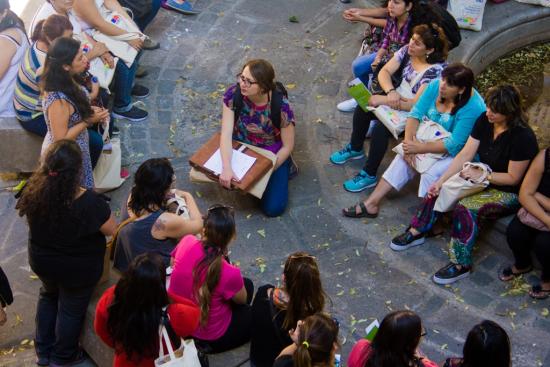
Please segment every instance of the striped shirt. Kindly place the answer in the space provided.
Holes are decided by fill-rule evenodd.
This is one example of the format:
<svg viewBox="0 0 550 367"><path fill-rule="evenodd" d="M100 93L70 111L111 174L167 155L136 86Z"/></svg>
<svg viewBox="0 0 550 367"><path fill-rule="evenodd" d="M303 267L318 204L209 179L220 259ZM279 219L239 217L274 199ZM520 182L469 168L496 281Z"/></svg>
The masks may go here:
<svg viewBox="0 0 550 367"><path fill-rule="evenodd" d="M39 116L43 113L40 97L40 89L39 84L41 68L45 60L45 53L38 49L35 42L27 51L20 67L16 82L14 101L14 105L16 112L16 117L22 121L29 121Z"/></svg>

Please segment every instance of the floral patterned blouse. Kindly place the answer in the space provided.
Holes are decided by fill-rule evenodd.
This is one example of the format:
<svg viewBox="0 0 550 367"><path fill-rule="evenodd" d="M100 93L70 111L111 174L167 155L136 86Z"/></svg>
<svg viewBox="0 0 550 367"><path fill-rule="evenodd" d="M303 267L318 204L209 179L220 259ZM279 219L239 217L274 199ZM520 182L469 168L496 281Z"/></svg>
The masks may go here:
<svg viewBox="0 0 550 367"><path fill-rule="evenodd" d="M256 105L245 96L243 96L243 107L234 125L233 135L233 139L249 144L270 150L275 154L281 149L282 145L280 130L272 122L270 116L271 109L269 103L263 106ZM290 125L295 125L294 114L290 106L287 98L283 98L281 105L281 129ZM231 109L233 108L233 98L236 88L236 84L229 87L224 94L223 101L226 106Z"/></svg>

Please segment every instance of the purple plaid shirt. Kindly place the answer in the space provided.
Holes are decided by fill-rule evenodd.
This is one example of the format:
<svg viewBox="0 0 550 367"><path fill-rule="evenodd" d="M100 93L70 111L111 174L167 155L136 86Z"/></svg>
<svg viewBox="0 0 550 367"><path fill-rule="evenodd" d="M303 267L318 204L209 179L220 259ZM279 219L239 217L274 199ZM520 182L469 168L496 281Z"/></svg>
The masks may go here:
<svg viewBox="0 0 550 367"><path fill-rule="evenodd" d="M382 43L380 47L386 50L391 55L403 46L409 41L409 29L410 17L407 18L407 20L400 31L397 24L397 19L388 17L388 20L383 30L382 35Z"/></svg>

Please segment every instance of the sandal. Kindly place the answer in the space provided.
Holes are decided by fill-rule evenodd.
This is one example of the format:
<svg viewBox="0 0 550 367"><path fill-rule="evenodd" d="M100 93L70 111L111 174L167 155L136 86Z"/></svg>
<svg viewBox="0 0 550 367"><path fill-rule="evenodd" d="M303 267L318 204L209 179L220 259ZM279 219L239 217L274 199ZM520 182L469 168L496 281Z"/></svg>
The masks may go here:
<svg viewBox="0 0 550 367"><path fill-rule="evenodd" d="M543 289L541 285L539 283L538 285L534 285L529 292L529 296L535 299L542 300L547 298L550 297L550 290Z"/></svg>
<svg viewBox="0 0 550 367"><path fill-rule="evenodd" d="M358 202L360 203L354 204L354 205L344 209L342 209L342 214L347 217L354 218L365 218L363 217L372 218L376 218L378 215L378 213L372 214L368 212L366 207L364 203L362 202ZM358 214L355 207L359 206L360 210Z"/></svg>
<svg viewBox="0 0 550 367"><path fill-rule="evenodd" d="M504 282L506 282L510 281L515 278L527 273L531 272L533 268L531 266L525 270L518 272L513 272L512 266L509 266L503 269L502 269L499 275L499 279Z"/></svg>

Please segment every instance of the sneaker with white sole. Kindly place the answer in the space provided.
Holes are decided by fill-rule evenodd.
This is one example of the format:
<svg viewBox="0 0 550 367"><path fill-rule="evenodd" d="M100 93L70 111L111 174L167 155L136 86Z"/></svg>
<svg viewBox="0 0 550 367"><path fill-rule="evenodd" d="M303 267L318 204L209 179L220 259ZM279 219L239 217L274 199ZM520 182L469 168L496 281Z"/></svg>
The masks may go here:
<svg viewBox="0 0 550 367"><path fill-rule="evenodd" d="M340 165L345 164L348 160L352 160L361 159L365 157L363 150L357 151L352 150L351 146L352 145L348 143L344 148L340 150L335 152L330 156L329 160L334 164Z"/></svg>
<svg viewBox="0 0 550 367"><path fill-rule="evenodd" d="M148 112L137 107L133 106L132 107L129 111L123 112L114 112L112 113L115 118L121 119L125 119L129 120L133 122L137 122L145 120L148 116Z"/></svg>
<svg viewBox="0 0 550 367"><path fill-rule="evenodd" d="M343 186L346 191L355 193L360 192L368 188L376 186L377 180L376 176L370 176L366 171L362 170L355 176L351 179L344 182Z"/></svg>
<svg viewBox="0 0 550 367"><path fill-rule="evenodd" d="M403 251L408 249L408 248L424 244L425 240L425 235L421 233L416 236L407 229L404 233L400 235L393 238L390 244L390 248L395 251Z"/></svg>
<svg viewBox="0 0 550 367"><path fill-rule="evenodd" d="M344 112L353 112L358 105L358 104L354 98L338 103L337 108L339 111Z"/></svg>
<svg viewBox="0 0 550 367"><path fill-rule="evenodd" d="M469 276L471 270L471 266L460 265L460 269L458 264L450 263L444 267L438 270L433 276L433 281L438 284L445 285L453 283L468 276Z"/></svg>

